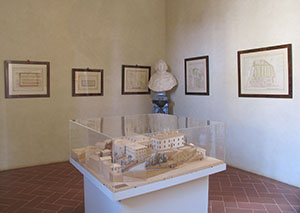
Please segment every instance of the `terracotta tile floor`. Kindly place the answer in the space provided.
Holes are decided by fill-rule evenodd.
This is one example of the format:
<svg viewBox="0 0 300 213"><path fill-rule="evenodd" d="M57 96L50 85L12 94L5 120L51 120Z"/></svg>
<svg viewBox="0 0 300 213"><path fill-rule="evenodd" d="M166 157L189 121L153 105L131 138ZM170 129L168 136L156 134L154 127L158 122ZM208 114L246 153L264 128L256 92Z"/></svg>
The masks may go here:
<svg viewBox="0 0 300 213"><path fill-rule="evenodd" d="M80 213L84 213L83 182L81 174L70 164L66 162L54 164L0 172L0 212L42 213L61 212L70 213L68 212ZM210 198L209 205L209 212L221 212L232 213L239 212L243 213L284 212L300 212L300 188L294 187L253 174L230 167L226 171L210 177L210 189L209 194Z"/></svg>
<svg viewBox="0 0 300 213"><path fill-rule="evenodd" d="M300 188L298 188L269 179L258 175L234 168L228 167L226 171L210 176L209 187L209 212L218 213L216 212L237 213L257 213L300 212Z"/></svg>
<svg viewBox="0 0 300 213"><path fill-rule="evenodd" d="M81 174L69 163L58 163L56 164L46 165L0 172L0 212L38 213L65 212L84 212L83 197L83 179Z"/></svg>

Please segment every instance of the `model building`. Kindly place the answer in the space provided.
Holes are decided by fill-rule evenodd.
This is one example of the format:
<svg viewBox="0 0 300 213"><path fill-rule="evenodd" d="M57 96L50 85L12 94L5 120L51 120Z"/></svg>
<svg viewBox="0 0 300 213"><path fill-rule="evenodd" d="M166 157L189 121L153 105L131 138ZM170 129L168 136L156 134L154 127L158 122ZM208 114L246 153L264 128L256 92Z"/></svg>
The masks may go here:
<svg viewBox="0 0 300 213"><path fill-rule="evenodd" d="M170 149L172 148L176 148L184 146L185 141L184 140L184 134L176 132L168 132L170 133L165 133L161 134L153 135L151 139L152 139L152 145L153 149L157 151Z"/></svg>
<svg viewBox="0 0 300 213"><path fill-rule="evenodd" d="M121 182L123 179L123 175L133 173L137 174L138 172L145 171L143 172L164 169L173 169L185 163L202 160L205 156L205 150L199 147L187 143L184 134L177 131L171 131L165 133L145 135L130 136L97 142L94 146L89 146L82 148L76 148L72 150L72 157L85 165L97 174L102 175L111 181L116 182Z"/></svg>

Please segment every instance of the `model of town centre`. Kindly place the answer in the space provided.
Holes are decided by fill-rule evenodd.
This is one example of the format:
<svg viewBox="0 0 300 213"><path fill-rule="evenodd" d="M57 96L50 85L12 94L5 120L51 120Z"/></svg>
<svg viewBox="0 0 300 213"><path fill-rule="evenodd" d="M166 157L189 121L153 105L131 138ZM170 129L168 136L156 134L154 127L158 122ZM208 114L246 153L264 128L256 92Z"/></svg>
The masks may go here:
<svg viewBox="0 0 300 213"><path fill-rule="evenodd" d="M124 174L129 173L136 173L139 171L156 171L157 175L160 171L174 169L183 164L204 159L206 150L187 142L187 140L184 134L177 131L170 131L170 132L148 135L127 136L110 140L109 139L95 143L95 145L72 149L71 157L98 174L102 174L109 180L113 182L122 182Z"/></svg>

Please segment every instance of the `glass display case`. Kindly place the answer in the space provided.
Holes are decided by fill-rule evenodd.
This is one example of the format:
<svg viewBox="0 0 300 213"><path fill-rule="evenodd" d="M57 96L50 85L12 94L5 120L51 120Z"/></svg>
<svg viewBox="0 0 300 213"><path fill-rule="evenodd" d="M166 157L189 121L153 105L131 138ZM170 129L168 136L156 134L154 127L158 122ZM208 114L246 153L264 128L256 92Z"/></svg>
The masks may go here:
<svg viewBox="0 0 300 213"><path fill-rule="evenodd" d="M179 117L165 114L147 114L143 115L138 115L107 117L87 119L70 120L70 160L75 161L110 190L116 192L163 180L170 178L197 171L201 169L224 163L225 159L225 130L224 123L211 121L201 120L194 118Z"/></svg>

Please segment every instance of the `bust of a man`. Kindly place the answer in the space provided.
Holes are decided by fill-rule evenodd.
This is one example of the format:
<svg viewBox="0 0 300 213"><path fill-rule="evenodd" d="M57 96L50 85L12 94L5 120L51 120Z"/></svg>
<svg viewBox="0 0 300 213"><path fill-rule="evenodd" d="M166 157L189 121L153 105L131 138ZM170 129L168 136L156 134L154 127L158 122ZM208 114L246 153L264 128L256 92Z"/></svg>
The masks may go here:
<svg viewBox="0 0 300 213"><path fill-rule="evenodd" d="M175 85L176 87L177 83L176 79L171 73L167 72L168 67L164 60L160 60L156 63L155 68L156 72L152 76L149 82L149 84L148 86L152 91L157 92L165 92L171 90Z"/></svg>

